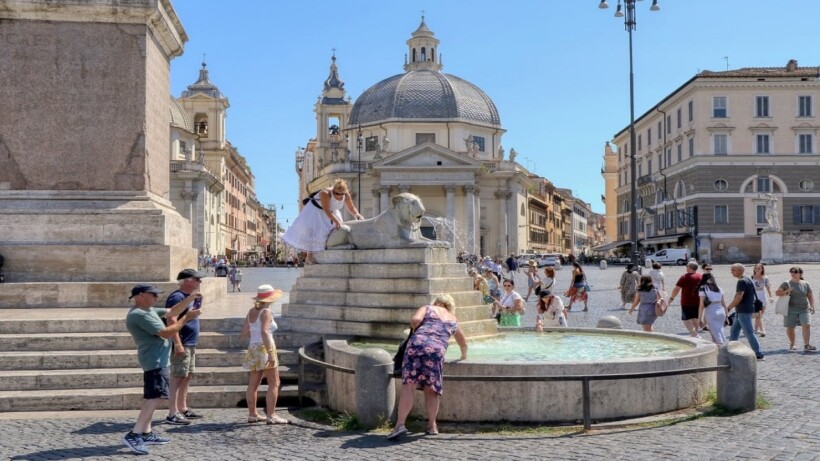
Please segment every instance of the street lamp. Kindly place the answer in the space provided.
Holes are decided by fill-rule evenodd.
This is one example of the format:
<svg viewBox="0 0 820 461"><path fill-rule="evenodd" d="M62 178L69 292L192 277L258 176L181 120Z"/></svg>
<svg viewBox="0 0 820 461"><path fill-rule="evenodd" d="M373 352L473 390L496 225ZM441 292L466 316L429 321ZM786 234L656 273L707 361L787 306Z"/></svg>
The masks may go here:
<svg viewBox="0 0 820 461"><path fill-rule="evenodd" d="M630 123L629 127L630 139L630 167L631 171L630 190L631 197L630 220L631 262L639 267L638 256L637 201L636 175L637 171L636 160L636 140L634 106L634 84L633 61L632 33L636 28L635 2L641 0L622 0L626 8L626 13L623 12L621 0L618 0L615 17L624 17L625 29L628 33L629 59L629 85L630 107ZM650 11L660 11L658 0L653 0ZM600 0L599 9L605 9L609 7L606 0Z"/></svg>
<svg viewBox="0 0 820 461"><path fill-rule="evenodd" d="M361 126L359 126L357 136L357 148L358 152L357 167L357 209L361 211L361 177L362 171L361 156L364 140L361 129Z"/></svg>

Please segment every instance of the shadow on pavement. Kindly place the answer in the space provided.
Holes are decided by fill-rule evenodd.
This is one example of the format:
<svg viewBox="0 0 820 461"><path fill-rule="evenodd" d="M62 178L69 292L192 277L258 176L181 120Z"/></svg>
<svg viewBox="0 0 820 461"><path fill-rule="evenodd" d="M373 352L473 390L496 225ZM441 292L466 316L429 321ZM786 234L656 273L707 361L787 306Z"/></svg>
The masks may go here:
<svg viewBox="0 0 820 461"><path fill-rule="evenodd" d="M84 447L66 448L46 450L24 454L16 455L10 458L12 460L29 460L33 461L47 459L78 459L92 457L111 457L124 455L127 449L121 444L116 445L89 447Z"/></svg>

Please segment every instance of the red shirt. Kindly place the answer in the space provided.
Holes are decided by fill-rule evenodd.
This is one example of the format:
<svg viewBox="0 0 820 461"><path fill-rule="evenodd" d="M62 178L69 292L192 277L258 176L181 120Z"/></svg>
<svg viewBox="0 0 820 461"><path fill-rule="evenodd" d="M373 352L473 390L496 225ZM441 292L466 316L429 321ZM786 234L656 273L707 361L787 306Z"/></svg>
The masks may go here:
<svg viewBox="0 0 820 461"><path fill-rule="evenodd" d="M695 306L699 305L698 287L701 281L701 274L695 272L691 274L687 272L679 278L676 284L677 287L680 287L681 299L681 306Z"/></svg>

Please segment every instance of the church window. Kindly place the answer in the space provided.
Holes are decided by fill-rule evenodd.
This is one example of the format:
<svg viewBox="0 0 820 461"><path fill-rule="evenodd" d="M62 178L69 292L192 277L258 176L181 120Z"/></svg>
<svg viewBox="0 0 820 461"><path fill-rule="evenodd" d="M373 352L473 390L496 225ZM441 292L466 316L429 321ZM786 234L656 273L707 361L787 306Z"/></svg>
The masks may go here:
<svg viewBox="0 0 820 461"><path fill-rule="evenodd" d="M478 147L478 151L484 152L485 150L485 138L476 136L472 136L474 142L476 143Z"/></svg>
<svg viewBox="0 0 820 461"><path fill-rule="evenodd" d="M412 62L416 62L416 50L417 49L413 48L412 53Z"/></svg>
<svg viewBox="0 0 820 461"><path fill-rule="evenodd" d="M416 136L416 145L418 145L422 144L426 142L435 143L435 133L416 133L415 138Z"/></svg>
<svg viewBox="0 0 820 461"><path fill-rule="evenodd" d="M366 138L365 139L365 151L376 151L378 146L378 136L370 136Z"/></svg>
<svg viewBox="0 0 820 461"><path fill-rule="evenodd" d="M431 47L430 51L431 59L434 63L436 59L435 53L435 49Z"/></svg>
<svg viewBox="0 0 820 461"><path fill-rule="evenodd" d="M421 61L423 62L427 61L426 56L426 49L427 48L423 47L421 49Z"/></svg>

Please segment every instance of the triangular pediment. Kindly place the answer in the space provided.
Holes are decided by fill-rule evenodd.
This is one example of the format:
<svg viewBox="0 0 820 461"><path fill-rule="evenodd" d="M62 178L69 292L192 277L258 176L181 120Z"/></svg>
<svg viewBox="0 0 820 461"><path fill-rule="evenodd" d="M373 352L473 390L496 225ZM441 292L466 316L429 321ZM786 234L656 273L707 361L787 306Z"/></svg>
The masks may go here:
<svg viewBox="0 0 820 461"><path fill-rule="evenodd" d="M409 148L373 163L372 167L376 170L385 170L409 168L427 168L469 170L477 170L482 167L482 163L477 160L455 152L442 146L433 143L427 142Z"/></svg>

